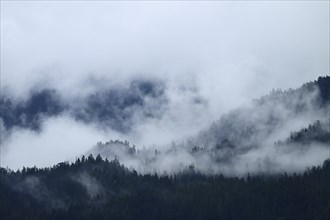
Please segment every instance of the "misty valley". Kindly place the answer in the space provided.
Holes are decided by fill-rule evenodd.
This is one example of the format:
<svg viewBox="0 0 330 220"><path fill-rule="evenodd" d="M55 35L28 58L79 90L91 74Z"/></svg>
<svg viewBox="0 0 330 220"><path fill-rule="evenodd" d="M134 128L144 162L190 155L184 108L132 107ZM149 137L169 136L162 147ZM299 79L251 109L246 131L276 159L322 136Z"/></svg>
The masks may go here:
<svg viewBox="0 0 330 220"><path fill-rule="evenodd" d="M95 144L84 151L58 163L52 165L46 162L37 166L16 167L11 164L10 157L2 156L0 187L0 219L275 219L327 219L330 215L330 76L321 76L314 81L305 83L297 89L273 90L268 94L223 114L217 119L193 134L164 144L155 142L149 146L139 146L126 140L113 139L105 141L95 140ZM66 99L60 92L53 88L47 88L33 91L24 99L15 98L4 92L0 101L1 137L2 151L6 151L6 144L18 137L17 132L28 130L42 138L45 122L49 119L64 116L80 123L95 127L101 132L108 129L128 136L134 133L135 125L150 120L160 120L165 117L171 102L165 80L133 80L125 86L102 87L75 100ZM205 100L193 91L190 102L191 108L207 105ZM61 139L54 140L57 145L61 145ZM29 143L25 144L28 151Z"/></svg>

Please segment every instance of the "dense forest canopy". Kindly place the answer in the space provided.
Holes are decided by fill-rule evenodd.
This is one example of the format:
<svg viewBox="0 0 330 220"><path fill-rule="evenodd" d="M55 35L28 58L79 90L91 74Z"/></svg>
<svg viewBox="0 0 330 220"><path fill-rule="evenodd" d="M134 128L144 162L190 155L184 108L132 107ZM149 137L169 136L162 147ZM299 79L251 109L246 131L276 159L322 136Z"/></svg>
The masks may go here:
<svg viewBox="0 0 330 220"><path fill-rule="evenodd" d="M38 169L34 167L15 172L1 168L0 196L1 200L0 211L1 219L165 219L284 219L295 219L299 220L326 219L330 216L330 160L325 161L322 166L312 167L301 174L260 175L241 178L233 177L225 177L221 174L209 176L198 172L191 166L174 175L139 174L134 170L128 170L116 160L112 161L104 160L99 156L95 158L91 155L87 157L78 158L74 163L60 163L51 168Z"/></svg>

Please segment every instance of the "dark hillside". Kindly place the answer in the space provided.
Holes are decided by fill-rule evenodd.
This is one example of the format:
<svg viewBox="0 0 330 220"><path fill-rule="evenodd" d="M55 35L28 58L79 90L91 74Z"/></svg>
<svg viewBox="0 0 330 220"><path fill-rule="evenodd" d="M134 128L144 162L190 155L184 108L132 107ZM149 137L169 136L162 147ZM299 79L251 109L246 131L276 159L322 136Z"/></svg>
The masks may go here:
<svg viewBox="0 0 330 220"><path fill-rule="evenodd" d="M25 168L21 171L14 172L1 169L1 182L0 192L1 198L0 215L1 219L268 219L272 220L283 219L328 219L330 212L330 187L330 160L325 161L322 167L313 167L302 174L269 176L248 176L244 178L231 177L227 178L220 175L208 176L198 173L192 166L173 176L152 174L140 175L123 167L118 161L104 161L99 157L95 158L91 157L79 159L74 164L61 163L49 169Z"/></svg>

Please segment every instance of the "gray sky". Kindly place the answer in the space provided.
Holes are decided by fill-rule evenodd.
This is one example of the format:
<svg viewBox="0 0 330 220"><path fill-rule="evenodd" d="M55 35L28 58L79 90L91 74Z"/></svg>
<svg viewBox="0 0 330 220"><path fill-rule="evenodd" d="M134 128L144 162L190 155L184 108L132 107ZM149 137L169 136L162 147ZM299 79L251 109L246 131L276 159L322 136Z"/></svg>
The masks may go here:
<svg viewBox="0 0 330 220"><path fill-rule="evenodd" d="M258 96L272 88L282 88L295 87L308 80L313 80L317 76L329 73L329 1L275 2L222 2L103 2L58 2L54 1L40 2L7 2L1 2L1 69L3 86L8 86L21 93L35 83L50 78L54 84L66 84L61 86L73 87L85 74L90 74L115 78L123 78L137 74L148 74L183 80L194 78L205 92L230 92L239 97L247 98ZM233 89L233 81L239 84Z"/></svg>
<svg viewBox="0 0 330 220"><path fill-rule="evenodd" d="M125 82L133 77L157 77L166 81L169 89L167 94L171 101L168 114L162 121L153 121L138 125L138 129L148 132L148 138L136 132L131 138L140 144L150 144L158 141L162 143L197 131L229 110L267 93L273 88L294 88L321 75L329 74L329 1L323 1L291 1L229 2L225 1L193 2L133 2L101 1L97 2L31 1L1 1L1 89L18 96L24 96L29 90L37 85L55 87L68 96L75 96L83 90L87 79L91 76L111 82ZM73 141L79 136L79 126L65 117L54 121L57 123L46 122L46 129L42 138L26 131L14 133L20 138L33 139L41 146L49 140L54 140L54 135L47 139L47 135L52 135L52 125L56 128L61 124L74 127L72 136L67 128L67 145L74 145ZM178 88L187 87L197 88L199 95L208 101L207 109L191 109L187 106L181 106L185 99ZM87 132L90 134L84 142L90 145L100 139L100 134L93 136L93 132ZM7 145L22 147L26 141L14 142ZM104 139L120 134L103 134ZM62 159L65 153L55 159ZM83 128L82 132L93 128Z"/></svg>

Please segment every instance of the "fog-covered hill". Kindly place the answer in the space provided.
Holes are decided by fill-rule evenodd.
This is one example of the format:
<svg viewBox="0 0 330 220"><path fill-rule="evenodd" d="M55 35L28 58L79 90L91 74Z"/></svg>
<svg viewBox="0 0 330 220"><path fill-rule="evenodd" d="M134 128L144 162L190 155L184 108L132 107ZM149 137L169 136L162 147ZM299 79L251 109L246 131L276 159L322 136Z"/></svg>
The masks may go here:
<svg viewBox="0 0 330 220"><path fill-rule="evenodd" d="M0 119L5 129L10 131L14 128L26 128L40 131L42 122L49 117L53 117L65 114L79 121L86 123L96 123L101 128L111 128L111 129L124 132L130 130L135 118L138 117L142 120L149 117L159 117L166 102L166 98L164 95L164 86L161 81L145 80L133 80L127 85L122 86L116 85L109 87L97 84L98 88L86 94L82 92L80 96L72 98L70 95L63 94L55 89L45 88L33 91L24 98L17 98L5 93L1 95L0 104Z"/></svg>
<svg viewBox="0 0 330 220"><path fill-rule="evenodd" d="M100 142L92 148L81 153L77 150L73 151L70 159L80 155L98 154L111 160L116 158L128 168L133 168L142 173L165 172L171 173L179 171L189 166L193 166L202 172L209 173L222 173L226 175L244 175L251 173L302 172L308 166L318 165L328 158L330 133L329 98L330 76L320 77L313 82L309 82L296 89L283 90L273 90L269 94L231 111L221 116L208 127L193 135L174 141L170 144L159 144L156 139L153 146L135 146L119 140L114 141ZM166 123L165 113L169 107L168 92L163 82L152 80L135 80L127 85L108 87L101 86L92 92L86 92L77 99L72 100L55 90L47 89L31 93L26 100L18 100L2 95L0 113L2 124L1 141L6 140L6 133L10 141L12 132L32 129L36 133L43 132L42 123L50 118L64 115L84 124L96 125L98 133L105 129L110 128L126 134L133 127L138 128L139 124L149 119L161 119L157 122ZM14 155L29 151L30 146L26 146ZM150 135L141 126L139 132L146 136ZM78 133L72 139L80 139L82 134ZM61 143L54 139L56 150ZM202 101L193 105L203 105ZM47 147L41 142L43 150ZM192 99L199 98L192 95ZM54 133L52 129L47 132ZM87 130L86 135L92 131Z"/></svg>
<svg viewBox="0 0 330 220"><path fill-rule="evenodd" d="M308 166L317 165L329 158L330 126L329 104L330 96L330 76L320 77L315 81L307 83L299 88L285 91L273 90L270 94L253 101L250 105L241 107L226 114L208 128L185 140L175 141L169 146L157 146L157 142L153 147L141 149L141 147L130 146L128 142L114 141L99 143L88 153L99 154L110 159L116 158L128 167L134 168L141 172L176 172L192 164L197 169L207 173L223 173L228 175L252 173L301 172Z"/></svg>

